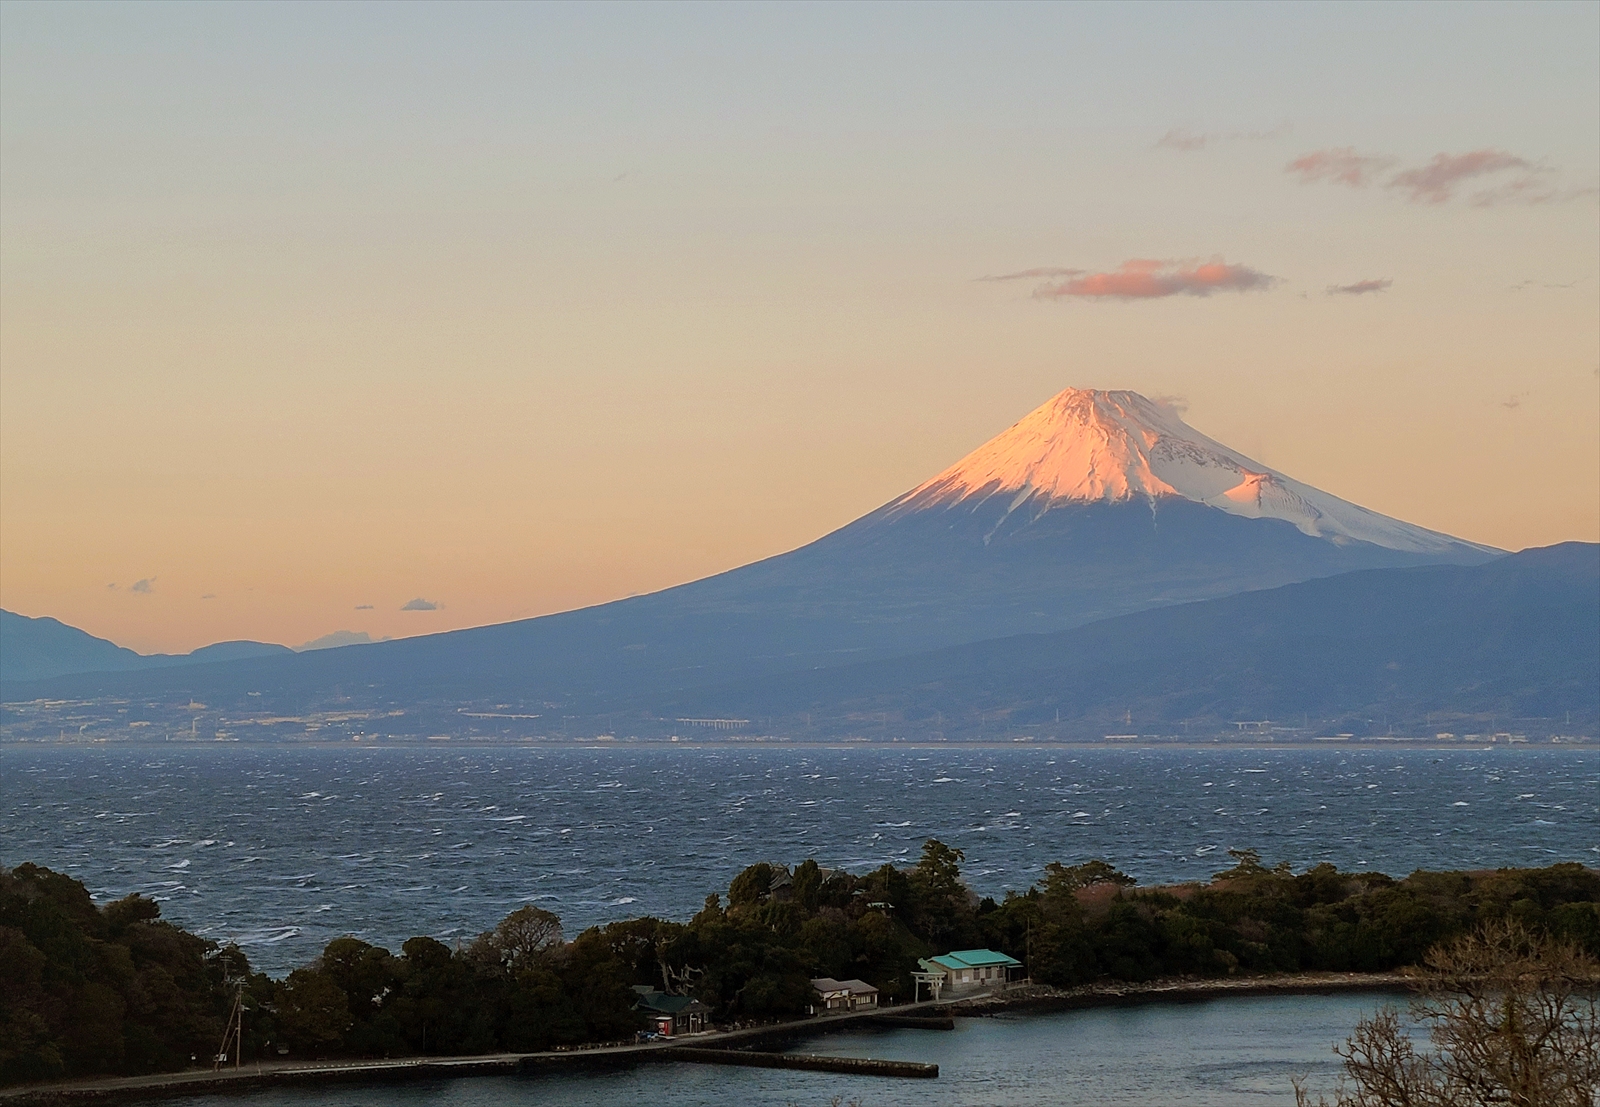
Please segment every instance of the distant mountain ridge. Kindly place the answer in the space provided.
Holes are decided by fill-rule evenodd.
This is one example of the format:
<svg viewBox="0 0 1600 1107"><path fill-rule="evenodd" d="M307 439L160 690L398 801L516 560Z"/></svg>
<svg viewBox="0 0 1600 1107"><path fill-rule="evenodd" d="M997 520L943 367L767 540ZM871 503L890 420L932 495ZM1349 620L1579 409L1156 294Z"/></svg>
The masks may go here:
<svg viewBox="0 0 1600 1107"><path fill-rule="evenodd" d="M1286 727L1313 720L1362 734L1464 729L1494 731L1540 719L1541 735L1600 730L1600 544L1566 543L1523 551L1482 565L1369 570L1117 617L1063 632L1002 638L905 656L611 705L658 717L760 717L779 733L939 735L957 739L1025 733L1081 738L1116 733L1200 733L1250 720L1275 720Z"/></svg>
<svg viewBox="0 0 1600 1107"><path fill-rule="evenodd" d="M0 609L0 682L24 682L74 674L140 671L168 666L228 661L279 655L293 652L286 646L248 641L219 642L181 655L142 655L49 617L35 618Z"/></svg>
<svg viewBox="0 0 1600 1107"><path fill-rule="evenodd" d="M1027 633L1050 633L1129 613L1370 568L1484 562L1500 552L1381 516L1276 474L1187 427L1175 414L1133 393L1067 390L930 482L802 548L661 592L539 618L377 644L148 672L98 674L7 684L5 697L143 695L294 711L353 696L398 707L423 701L522 703L531 714L633 695L664 693Z"/></svg>

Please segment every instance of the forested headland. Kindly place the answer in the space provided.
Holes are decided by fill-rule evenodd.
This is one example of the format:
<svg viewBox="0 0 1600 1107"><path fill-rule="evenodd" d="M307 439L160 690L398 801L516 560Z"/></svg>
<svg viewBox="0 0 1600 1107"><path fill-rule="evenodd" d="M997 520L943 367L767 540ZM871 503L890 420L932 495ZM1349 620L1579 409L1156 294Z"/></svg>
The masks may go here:
<svg viewBox="0 0 1600 1107"><path fill-rule="evenodd" d="M806 861L792 868L759 863L741 872L687 923L644 917L593 927L567 940L555 914L522 906L474 941L451 947L429 937L411 937L396 953L349 936L333 940L318 959L277 980L251 970L243 951L193 935L160 917L158 904L137 894L99 907L79 881L30 863L0 870L0 1084L74 1076L168 1071L211 1062L242 992L244 1059L473 1054L540 1049L628 1038L646 1022L633 1008L635 983L699 998L721 1023L801 1016L814 1000L811 977L864 978L888 1001L909 1000L918 958L959 948L989 947L1023 960L1034 982L1053 985L1313 971L1382 971L1417 964L1432 946L1487 922L1511 920L1600 956L1600 873L1576 863L1475 872L1416 872L1402 879L1321 864L1301 873L1264 865L1255 850L1232 851L1234 865L1204 883L1144 888L1105 861L1046 865L1033 886L997 899L976 897L961 880L962 851L930 839L915 866L852 874Z"/></svg>

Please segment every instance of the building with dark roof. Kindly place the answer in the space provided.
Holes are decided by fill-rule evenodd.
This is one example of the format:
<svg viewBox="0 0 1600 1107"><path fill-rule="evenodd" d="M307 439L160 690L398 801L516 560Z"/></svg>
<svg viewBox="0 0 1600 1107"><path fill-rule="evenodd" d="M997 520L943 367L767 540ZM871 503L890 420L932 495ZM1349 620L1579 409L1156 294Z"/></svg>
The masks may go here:
<svg viewBox="0 0 1600 1107"><path fill-rule="evenodd" d="M644 1012L652 1018L656 1032L664 1037L702 1032L710 1027L710 1009L694 997L670 995L647 985L634 985L633 989L637 996L633 1009Z"/></svg>

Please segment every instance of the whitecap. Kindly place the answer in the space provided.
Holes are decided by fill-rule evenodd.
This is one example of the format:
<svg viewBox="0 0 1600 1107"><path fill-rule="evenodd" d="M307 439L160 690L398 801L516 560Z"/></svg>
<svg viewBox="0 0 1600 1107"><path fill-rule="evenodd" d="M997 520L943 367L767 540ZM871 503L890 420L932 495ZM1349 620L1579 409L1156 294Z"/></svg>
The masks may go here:
<svg viewBox="0 0 1600 1107"><path fill-rule="evenodd" d="M636 902L636 897L624 896L609 902L611 906L620 906Z"/></svg>
<svg viewBox="0 0 1600 1107"><path fill-rule="evenodd" d="M1466 801L1456 801L1450 806L1455 807L1466 807L1471 805Z"/></svg>

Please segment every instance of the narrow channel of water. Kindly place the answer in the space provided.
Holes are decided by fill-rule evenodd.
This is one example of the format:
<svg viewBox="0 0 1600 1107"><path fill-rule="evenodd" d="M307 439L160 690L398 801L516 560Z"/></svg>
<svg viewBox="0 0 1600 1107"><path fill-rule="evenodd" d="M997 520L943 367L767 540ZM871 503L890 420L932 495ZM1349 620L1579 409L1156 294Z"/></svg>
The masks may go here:
<svg viewBox="0 0 1600 1107"><path fill-rule="evenodd" d="M535 1105L602 1107L629 1102L665 1107L737 1104L741 1107L829 1107L835 1099L868 1107L1071 1107L1184 1104L1188 1107L1290 1107L1294 1102L1291 1079L1299 1074L1330 1090L1340 1070L1331 1048L1381 1004L1405 998L1368 995L1244 997L1051 1013L958 1019L955 1032L896 1029L840 1033L797 1044L794 1051L932 1062L941 1065L938 1080L905 1080L686 1064L650 1064L617 1071L510 1078L492 1077L363 1088L269 1090L238 1097L214 1096L168 1100L168 1107L529 1107Z"/></svg>

